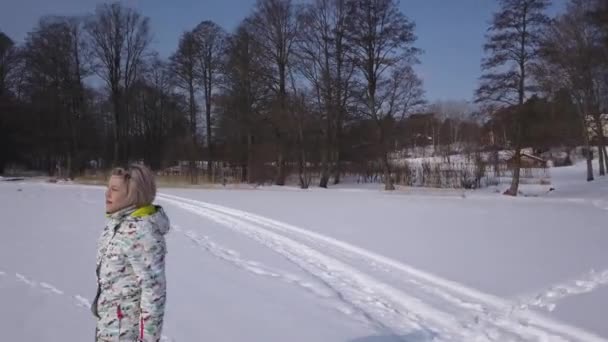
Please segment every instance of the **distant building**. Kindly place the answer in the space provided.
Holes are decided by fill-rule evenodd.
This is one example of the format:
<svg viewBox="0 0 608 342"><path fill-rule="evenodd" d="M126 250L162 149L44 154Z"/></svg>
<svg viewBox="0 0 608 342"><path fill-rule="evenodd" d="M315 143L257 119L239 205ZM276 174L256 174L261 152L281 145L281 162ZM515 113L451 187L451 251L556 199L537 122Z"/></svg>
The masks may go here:
<svg viewBox="0 0 608 342"><path fill-rule="evenodd" d="M521 154L521 168L546 168L548 165L548 161L543 158L525 152ZM507 164L511 167L515 167L515 157L513 156L507 160Z"/></svg>

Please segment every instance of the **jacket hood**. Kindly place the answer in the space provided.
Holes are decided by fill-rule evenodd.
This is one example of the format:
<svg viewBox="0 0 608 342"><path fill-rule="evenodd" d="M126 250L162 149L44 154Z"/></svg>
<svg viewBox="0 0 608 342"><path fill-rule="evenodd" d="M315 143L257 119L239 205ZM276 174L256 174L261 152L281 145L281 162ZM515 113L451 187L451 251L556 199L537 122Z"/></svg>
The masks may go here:
<svg viewBox="0 0 608 342"><path fill-rule="evenodd" d="M133 217L139 217L144 220L148 221L155 230L159 233L163 235L167 234L170 229L170 221L164 210L161 206L158 205L154 206L149 206L154 208L154 212L150 212L143 216L139 216L137 215L139 211L147 207L140 208L131 215Z"/></svg>
<svg viewBox="0 0 608 342"><path fill-rule="evenodd" d="M129 207L112 214L107 215L108 219L112 220L115 222L120 222L124 220L130 220L145 221L149 223L154 230L163 235L165 235L170 229L170 221L163 208L159 205L148 205L139 208Z"/></svg>

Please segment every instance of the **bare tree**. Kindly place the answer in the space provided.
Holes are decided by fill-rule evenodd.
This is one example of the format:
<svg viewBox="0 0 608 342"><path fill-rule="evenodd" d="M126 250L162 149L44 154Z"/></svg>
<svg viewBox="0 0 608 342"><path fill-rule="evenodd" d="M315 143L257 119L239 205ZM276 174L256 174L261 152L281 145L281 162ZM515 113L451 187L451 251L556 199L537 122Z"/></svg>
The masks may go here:
<svg viewBox="0 0 608 342"><path fill-rule="evenodd" d="M213 163L214 159L213 136L212 106L214 101L214 97L219 86L223 70L226 39L226 33L220 26L211 21L203 21L193 31L196 40L198 52L198 76L204 92L206 127L206 134L208 157L207 164L208 178L212 178Z"/></svg>
<svg viewBox="0 0 608 342"><path fill-rule="evenodd" d="M599 140L604 139L600 107L601 87L602 81L606 74L606 70L602 63L602 57L599 50L601 42L599 31L592 26L585 18L589 8L589 2L580 0L572 0L568 5L566 13L553 20L546 29L542 37L542 46L540 53L542 63L535 68L535 75L544 89L552 89L553 94L565 88L576 105L580 120L580 127L588 151L587 156L587 180L591 182L594 178L593 173L588 122L587 117L592 116L595 124L594 131ZM604 152L600 147L600 174L604 175Z"/></svg>
<svg viewBox="0 0 608 342"><path fill-rule="evenodd" d="M114 164L128 160L128 153L120 152L128 147L123 145L128 129L128 105L131 85L137 78L141 68L145 54L151 41L151 34L149 28L149 19L140 15L136 10L124 6L117 2L110 4L103 4L98 6L94 15L89 18L86 28L89 35L96 64L96 72L105 82L110 94L113 107L114 126L113 130L114 140Z"/></svg>
<svg viewBox="0 0 608 342"><path fill-rule="evenodd" d="M585 2L586 10L587 11L585 20L595 27L598 30L600 42L598 42L597 48L594 52L598 64L602 69L600 80L600 93L601 91L600 101L601 111L604 113L608 112L608 0L591 0L590 3ZM608 156L605 145L602 151L604 157L604 161L608 172ZM599 121L596 116L594 120L597 126Z"/></svg>
<svg viewBox="0 0 608 342"><path fill-rule="evenodd" d="M472 119L473 108L469 102L463 100L459 101L453 100L449 100L445 101L437 101L430 105L429 110L436 115L445 130L435 128L436 132L433 134L433 138L435 146L444 148L444 155L449 159L449 154L454 144L457 144L463 140L461 134L462 124ZM440 152L438 150L434 152Z"/></svg>
<svg viewBox="0 0 608 342"><path fill-rule="evenodd" d="M0 97L6 93L7 93L10 87L9 83L11 76L15 69L15 65L17 61L17 50L13 41L4 33L0 32Z"/></svg>
<svg viewBox="0 0 608 342"><path fill-rule="evenodd" d="M87 109L86 96L86 91L84 81L92 72L92 67L90 62L91 52L90 46L86 40L86 36L84 30L84 21L82 17L68 17L63 19L67 30L68 40L71 47L69 50L70 54L69 60L71 63L68 71L70 83L68 92L70 97L69 108L68 113L70 113L69 126L71 139L70 146L70 152L68 156L67 167L70 173L68 177L72 178L76 172L82 165L84 157L80 152L81 130L85 113Z"/></svg>
<svg viewBox="0 0 608 342"><path fill-rule="evenodd" d="M73 17L43 17L34 31L29 34L23 51L23 55L27 73L25 78L29 97L41 106L39 110L44 111L55 121L47 128L56 129L57 134L64 136L65 145L58 148L63 154L65 166L68 171L67 177L73 177L76 167L80 165L81 159L79 154L80 128L85 109L85 98L84 78L89 74L89 68L85 62L88 56L87 46L82 33L82 19Z"/></svg>
<svg viewBox="0 0 608 342"><path fill-rule="evenodd" d="M131 106L131 117L133 121L132 129L129 137L135 147L134 151L137 156L143 157L144 161L154 169L160 169L167 166L174 159L189 155L175 153L181 136L188 136L186 124L178 128L179 132L174 131L176 124L187 121L188 113L187 98L175 90L175 76L169 62L155 56L146 63L146 67L132 88L133 98Z"/></svg>
<svg viewBox="0 0 608 342"><path fill-rule="evenodd" d="M304 91L300 91L297 86L293 72L290 72L291 90L291 95L289 98L289 112L292 120L295 124L292 129L295 137L295 143L296 147L299 182L301 188L305 189L309 188L311 179L308 169L309 160L308 153L309 141L312 140L312 135L308 131L313 121L312 111L309 105L311 101L308 100L308 94Z"/></svg>
<svg viewBox="0 0 608 342"><path fill-rule="evenodd" d="M349 47L346 41L346 27L347 11L346 0L317 0L305 8L300 19L302 23L297 51L300 71L309 81L315 90L317 106L322 114L323 147L321 153L321 168L320 187L327 187L330 175L330 165L334 164L334 175L335 183L339 183L340 137L347 105L350 95L355 67L349 54Z"/></svg>
<svg viewBox="0 0 608 342"><path fill-rule="evenodd" d="M608 0L590 0L592 8L589 9L587 13L587 19L590 19L592 23L598 27L602 31L603 35L603 43L605 47L608 47Z"/></svg>
<svg viewBox="0 0 608 342"><path fill-rule="evenodd" d="M276 185L284 185L287 176L286 163L288 139L287 132L289 123L287 112L288 98L287 85L290 66L298 31L297 9L291 0L258 0L254 13L250 21L253 32L253 37L261 48L260 51L264 60L269 63L271 73L265 76L274 94L274 105L270 110L270 121L273 126L277 153L276 163L277 169L275 181Z"/></svg>
<svg viewBox="0 0 608 342"><path fill-rule="evenodd" d="M333 161L333 184L339 184L341 173L342 138L345 122L350 111L349 107L352 101L352 95L355 84L354 77L356 68L355 63L347 37L348 23L347 19L348 11L346 0L337 0L335 7L335 13L336 23L334 31L335 61L335 89L336 93L335 97L337 105L337 113L335 117L334 133L333 142L334 146L332 159Z"/></svg>
<svg viewBox="0 0 608 342"><path fill-rule="evenodd" d="M263 60L264 56L261 52L261 47L255 38L254 40L250 21L245 20L227 40L227 53L226 70L222 84L220 107L218 118L218 126L222 139L231 143L237 154L236 159L244 171L244 178L249 183L254 183L262 178L260 167L256 167L264 162L261 156L255 154L256 146L262 139L263 134L260 129L264 108L269 100L271 92L268 83L265 78L270 72L267 65Z"/></svg>
<svg viewBox="0 0 608 342"><path fill-rule="evenodd" d="M529 69L531 65L537 58L538 40L539 30L550 20L544 13L549 5L549 0L499 0L500 8L494 15L484 49L490 55L482 62L482 67L487 73L481 77L481 83L476 93L478 102L490 101L508 105L517 105L522 107L529 92L533 89L530 82L531 76ZM519 187L523 128L523 120L519 117L523 110L515 110L515 139L512 143L515 150L513 177L510 189L505 194L517 196Z"/></svg>
<svg viewBox="0 0 608 342"><path fill-rule="evenodd" d="M189 132L191 144L191 148L189 152L190 164L190 177L193 184L197 182L197 169L195 164L198 147L197 131L198 123L198 114L196 101L197 81L197 74L198 56L199 50L197 40L194 33L190 32L185 32L180 39L177 50L171 57L171 68L175 76L176 86L180 89L186 92L188 105Z"/></svg>
<svg viewBox="0 0 608 342"><path fill-rule="evenodd" d="M354 58L358 69L362 75L362 87L359 94L361 101L361 113L376 124L378 144L380 150L386 190L394 190L389 160L394 123L407 115L416 106L423 102L422 83L412 68L412 64L416 63L418 50L412 46L416 38L414 31L415 25L400 11L396 2L392 0L354 0L349 2L348 33L349 42L352 46Z"/></svg>
<svg viewBox="0 0 608 342"><path fill-rule="evenodd" d="M9 115L14 117L15 113L12 113L15 109L11 99L13 97L10 91L13 86L11 79L16 72L19 60L17 50L12 39L2 32L0 32L0 110L3 114L0 117L0 173L3 173L6 164L12 156L16 154L15 139L14 137L16 132L12 129L11 121Z"/></svg>

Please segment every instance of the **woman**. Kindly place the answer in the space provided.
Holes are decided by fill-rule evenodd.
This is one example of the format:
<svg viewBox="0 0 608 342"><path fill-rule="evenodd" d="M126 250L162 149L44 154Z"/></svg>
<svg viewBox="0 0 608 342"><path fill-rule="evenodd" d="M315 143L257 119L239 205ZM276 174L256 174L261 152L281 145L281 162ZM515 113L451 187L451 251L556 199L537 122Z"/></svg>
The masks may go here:
<svg viewBox="0 0 608 342"><path fill-rule="evenodd" d="M97 319L96 342L117 341L132 342L136 341L155 342L160 341L166 300L165 260L166 248L164 235L168 232L170 226L168 218L161 207L152 205L156 194L156 186L153 173L145 166L133 165L127 170L119 168L113 170L106 193L106 210L108 221L99 240L97 256L97 270L98 290L91 309Z"/></svg>

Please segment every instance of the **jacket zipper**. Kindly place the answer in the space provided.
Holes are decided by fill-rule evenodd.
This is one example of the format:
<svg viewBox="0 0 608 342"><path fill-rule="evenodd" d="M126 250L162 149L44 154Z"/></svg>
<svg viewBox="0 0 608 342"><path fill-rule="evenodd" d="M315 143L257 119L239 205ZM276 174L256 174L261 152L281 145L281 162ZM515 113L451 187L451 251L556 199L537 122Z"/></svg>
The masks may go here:
<svg viewBox="0 0 608 342"><path fill-rule="evenodd" d="M120 303L118 306L117 304L117 309L118 327L118 336L117 341L120 342L121 332L121 328L122 324L123 314L121 310Z"/></svg>

